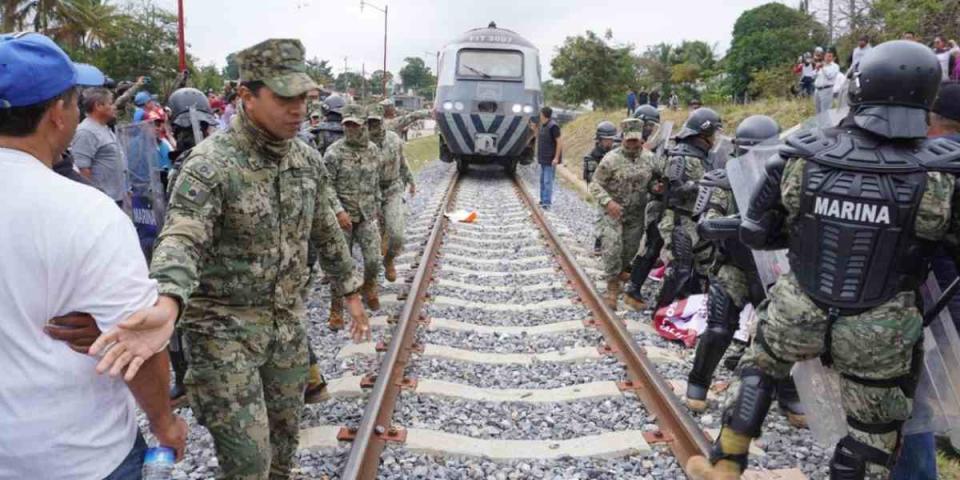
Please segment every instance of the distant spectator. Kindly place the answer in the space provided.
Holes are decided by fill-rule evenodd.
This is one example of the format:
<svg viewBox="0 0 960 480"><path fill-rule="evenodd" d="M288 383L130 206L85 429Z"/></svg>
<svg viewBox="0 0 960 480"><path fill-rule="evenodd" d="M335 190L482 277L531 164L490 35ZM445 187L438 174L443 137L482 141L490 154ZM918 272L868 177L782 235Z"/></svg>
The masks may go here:
<svg viewBox="0 0 960 480"><path fill-rule="evenodd" d="M852 50L850 62L850 68L856 68L863 57L872 47L868 36L864 35L858 38L858 46Z"/></svg>
<svg viewBox="0 0 960 480"><path fill-rule="evenodd" d="M800 82L799 82L801 94L805 96L812 96L814 93L814 84L816 76L816 68L811 53L807 52L800 58L798 63L794 69L795 74L800 75Z"/></svg>
<svg viewBox="0 0 960 480"><path fill-rule="evenodd" d="M669 108L674 111L678 110L679 106L679 98L677 94L676 93L672 93L669 99Z"/></svg>
<svg viewBox="0 0 960 480"><path fill-rule="evenodd" d="M540 126L538 136L538 162L541 166L540 185L540 206L545 209L549 209L552 204L552 193L556 167L561 163L563 146L560 127L552 118L553 112L550 107L546 106L541 109L540 116Z"/></svg>
<svg viewBox="0 0 960 480"><path fill-rule="evenodd" d="M174 150L173 146L168 138L168 131L166 127L166 117L162 115L159 112L155 111L148 114L147 120L153 123L157 147L157 166L159 170L161 182L165 192L167 187L167 181L169 172L172 167L172 162L170 158L170 152Z"/></svg>
<svg viewBox="0 0 960 480"><path fill-rule="evenodd" d="M143 121L147 113L157 108L158 107L154 98L148 91L139 91L134 98L134 104L137 106L133 116L133 122L136 123Z"/></svg>
<svg viewBox="0 0 960 480"><path fill-rule="evenodd" d="M657 90L652 90L649 95L649 105L653 106L655 108L659 108L660 92Z"/></svg>
<svg viewBox="0 0 960 480"><path fill-rule="evenodd" d="M911 31L908 31L904 32L901 38L903 40L913 41L917 41L915 33Z"/></svg>
<svg viewBox="0 0 960 480"><path fill-rule="evenodd" d="M834 96L833 87L840 73L839 67L834 61L835 52L832 49L824 53L824 62L819 66L814 84L816 91L814 99L815 103L815 109L817 114L825 112L831 109Z"/></svg>
<svg viewBox="0 0 960 480"><path fill-rule="evenodd" d="M154 315L171 304L154 305L158 297L156 282L148 278L148 270L129 219L101 193L56 175L50 168L68 146L79 119L76 85L103 85L103 74L74 64L52 40L39 34L0 36L0 97L5 102L0 114L0 258L0 363L5 367L0 382L0 477L12 479L95 479L122 480L140 478L146 444L138 428L137 401L159 443L173 447L181 458L186 441L187 425L173 414L166 394L170 365L166 353L155 354L169 339L174 322L156 322ZM105 333L90 351L96 355L108 342L117 341L102 360L52 337L74 329L60 322L60 316L86 311ZM150 328L130 337L128 320L142 318ZM129 365L123 379L116 377Z"/></svg>
<svg viewBox="0 0 960 480"><path fill-rule="evenodd" d="M824 55L825 51L824 51L823 47L818 46L814 48L813 61L816 68L820 64L822 64L824 60Z"/></svg>
<svg viewBox="0 0 960 480"><path fill-rule="evenodd" d="M638 93L637 102L638 106L644 105L649 103L649 95L647 91L646 90L642 90Z"/></svg>
<svg viewBox="0 0 960 480"><path fill-rule="evenodd" d="M221 120L220 129L225 130L229 127L231 119L236 112L236 106L238 97L236 93L230 92L226 98L226 103Z"/></svg>
<svg viewBox="0 0 960 480"><path fill-rule="evenodd" d="M636 109L638 105L637 104L637 94L635 90L631 89L628 93L626 98L627 110L627 117L631 116Z"/></svg>
<svg viewBox="0 0 960 480"><path fill-rule="evenodd" d="M937 36L934 40L933 47L933 51L937 58L941 66L942 81L946 81L950 79L950 75L953 71L956 63L955 55L959 50L954 42L949 47L941 36Z"/></svg>
<svg viewBox="0 0 960 480"><path fill-rule="evenodd" d="M688 105L688 109L691 111L695 110L702 107L702 102L698 99L694 98L689 101Z"/></svg>
<svg viewBox="0 0 960 480"><path fill-rule="evenodd" d="M104 88L91 88L84 92L83 108L87 115L77 129L71 145L71 150L75 162L81 173L92 182L94 186L108 195L118 206L122 206L126 191L126 165L122 149L114 132L108 128L108 124L116 118L116 109L113 104L112 94Z"/></svg>

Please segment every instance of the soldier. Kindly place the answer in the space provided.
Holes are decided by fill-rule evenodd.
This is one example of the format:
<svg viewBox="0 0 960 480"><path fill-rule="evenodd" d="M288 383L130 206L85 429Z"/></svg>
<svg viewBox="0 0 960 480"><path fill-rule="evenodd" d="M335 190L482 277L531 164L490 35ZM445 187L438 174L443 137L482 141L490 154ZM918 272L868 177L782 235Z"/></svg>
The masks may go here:
<svg viewBox="0 0 960 480"><path fill-rule="evenodd" d="M383 250L384 254L383 260L386 279L391 282L396 281L395 259L403 248L405 225L405 216L403 210L403 189L407 187L411 196L415 195L416 189L413 176L403 154L403 143L398 134L385 128L383 121L383 106L376 105L371 107L368 117L367 126L371 139L380 149L382 156L382 165L380 182L381 194L381 228L384 240Z"/></svg>
<svg viewBox="0 0 960 480"><path fill-rule="evenodd" d="M365 125L367 116L365 109L361 105L351 104L343 108L343 124L345 136L329 147L324 157L324 162L330 175L331 182L336 195L332 202L339 224L346 233L351 247L355 242L360 245L364 263L363 284L361 294L368 307L374 310L379 310L378 288L377 283L379 273L381 251L378 218L381 202L380 180L382 167L380 148L370 141ZM332 289L332 300L328 325L333 331L342 328L343 292L334 285Z"/></svg>
<svg viewBox="0 0 960 480"><path fill-rule="evenodd" d="M603 157L614 148L615 141L617 140L617 128L612 122L604 121L597 125L595 137L595 146L583 159L583 180L589 184L592 181L593 175ZM599 210L597 218L597 233L594 246L594 253L600 256L601 252L602 236L600 231L603 211Z"/></svg>
<svg viewBox="0 0 960 480"><path fill-rule="evenodd" d="M237 54L242 83L238 92L243 102L228 131L214 135L191 150L173 186L167 218L154 255L151 274L158 282L160 294L175 299L183 313L180 323L190 364L185 382L196 419L212 433L223 478L246 479L289 478L298 442L300 416L307 373L307 346L302 289L308 275L307 244L316 245L322 267L346 296L354 322L352 331L354 342L369 337L368 321L356 291L360 285L348 247L332 210L316 152L294 140L305 112L306 91L317 87L304 71L304 50L300 41L271 39L249 48Z"/></svg>
<svg viewBox="0 0 960 480"><path fill-rule="evenodd" d="M926 140L926 116L939 88L940 70L936 57L924 46L908 41L893 41L879 45L865 55L854 73L849 96L852 112L835 128L804 130L788 138L779 156L770 159L739 229L742 241L755 249L787 248L791 271L781 275L769 293L770 299L761 306L755 340L741 361L740 386L724 418L724 425L708 463L701 457L687 465L694 478L737 479L746 467L749 442L759 434L775 388L771 378L785 378L794 363L820 356L840 374L842 400L849 431L836 445L830 464L831 479L863 480L871 463L871 473L883 474L893 463L901 425L910 412L924 329L915 293L929 271L930 246L955 238L948 234L960 226L960 201L955 190L955 173L931 172L930 167L960 163L960 144L944 138Z"/></svg>
<svg viewBox="0 0 960 480"><path fill-rule="evenodd" d="M658 225L658 229L666 250L667 269L657 300L658 308L686 295L702 291L703 275L695 250L699 245L694 208L699 187L698 182L702 179L708 154L721 127L721 119L716 112L708 108L700 108L691 113L684 127L675 139L677 143L668 155L661 173L665 183L664 197L665 201L665 210Z"/></svg>
<svg viewBox="0 0 960 480"><path fill-rule="evenodd" d="M622 121L623 144L605 155L598 166L590 185L590 193L605 212L599 224L602 238L602 255L607 285L605 302L609 308L616 311L621 283L626 277L625 270L638 248L643 228L643 217L648 188L652 175L652 154L643 149L643 125L641 121L632 118Z"/></svg>
<svg viewBox="0 0 960 480"><path fill-rule="evenodd" d="M405 139L407 130L416 122L431 117L431 110L423 109L419 110L397 117L397 112L395 102L391 99L387 98L379 103L384 109L384 115L387 129L393 131Z"/></svg>
<svg viewBox="0 0 960 480"><path fill-rule="evenodd" d="M698 228L701 237L711 241L715 247L713 263L708 273L709 285L707 329L700 336L692 368L689 374L686 395L687 406L697 413L707 409L707 393L713 379L714 372L739 327L740 314L748 301L757 308L766 295L750 250L740 242L734 230L731 235L712 237L709 232L712 220L738 213L737 205L725 170L719 169L707 173L701 181L696 211L701 220ZM734 143L740 156L749 148L765 142L776 141L781 128L774 119L763 115L754 115L744 120L737 128ZM796 427L805 427L804 413L794 384L789 377L777 382L777 402L785 412L789 422ZM729 218L736 223L737 218Z"/></svg>
<svg viewBox="0 0 960 480"><path fill-rule="evenodd" d="M658 227L659 222L662 217L665 206L661 194L651 191L646 205L644 215L643 235L640 244L640 248L633 260L630 270L630 278L624 289L624 299L626 304L634 310L642 310L646 308L646 304L642 299L641 293L642 287L650 272L659 258L663 243ZM644 123L644 141L652 141L651 135L654 131L658 131L661 119L658 109L646 104L640 106L633 116ZM654 164L659 166L662 162L662 158L654 158Z"/></svg>
<svg viewBox="0 0 960 480"><path fill-rule="evenodd" d="M319 124L316 128L317 132L316 137L317 148L323 156L327 149L335 142L343 137L344 132L342 124L342 109L346 104L346 100L342 97L338 95L332 95L323 100L322 107L324 114L324 121Z"/></svg>

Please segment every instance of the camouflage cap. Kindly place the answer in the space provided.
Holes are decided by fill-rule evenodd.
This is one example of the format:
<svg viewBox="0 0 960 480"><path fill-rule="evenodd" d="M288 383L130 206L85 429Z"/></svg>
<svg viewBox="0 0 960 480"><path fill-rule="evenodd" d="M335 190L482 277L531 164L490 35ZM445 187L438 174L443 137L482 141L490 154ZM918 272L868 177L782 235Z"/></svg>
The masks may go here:
<svg viewBox="0 0 960 480"><path fill-rule="evenodd" d="M379 105L385 108L390 107L394 107L396 106L395 101L391 98L387 98L379 102Z"/></svg>
<svg viewBox="0 0 960 480"><path fill-rule="evenodd" d="M384 112L385 108L380 104L376 104L368 107L366 111L367 115L367 120L378 120L382 121L384 117Z"/></svg>
<svg viewBox="0 0 960 480"><path fill-rule="evenodd" d="M643 123L641 120L634 118L627 118L620 123L624 141L632 139L643 141Z"/></svg>
<svg viewBox="0 0 960 480"><path fill-rule="evenodd" d="M276 94L285 97L295 97L320 87L306 74L305 55L305 50L301 42L295 39L270 39L237 53L241 82L261 81Z"/></svg>
<svg viewBox="0 0 960 480"><path fill-rule="evenodd" d="M341 125L350 122L360 125L364 125L366 121L367 115L366 111L363 106L356 104L349 104L344 106L341 112L342 116Z"/></svg>

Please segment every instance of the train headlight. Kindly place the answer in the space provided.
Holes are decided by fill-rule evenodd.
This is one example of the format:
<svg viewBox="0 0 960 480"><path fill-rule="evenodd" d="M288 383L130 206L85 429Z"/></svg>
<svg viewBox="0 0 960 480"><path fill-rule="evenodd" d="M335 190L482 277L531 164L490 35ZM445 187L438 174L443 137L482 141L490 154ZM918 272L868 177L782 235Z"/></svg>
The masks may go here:
<svg viewBox="0 0 960 480"><path fill-rule="evenodd" d="M522 111L526 114L532 114L534 109L533 110L533 106L529 105L526 105L522 107Z"/></svg>
<svg viewBox="0 0 960 480"><path fill-rule="evenodd" d="M464 108L464 104L461 102L458 101L454 103L454 108L458 111L462 111Z"/></svg>
<svg viewBox="0 0 960 480"><path fill-rule="evenodd" d="M518 104L514 104L512 107L512 112L516 114L518 114L522 111L523 107L522 105Z"/></svg>
<svg viewBox="0 0 960 480"><path fill-rule="evenodd" d="M454 108L454 104L452 102L448 101L447 101L442 104L443 109L448 111L453 109Z"/></svg>

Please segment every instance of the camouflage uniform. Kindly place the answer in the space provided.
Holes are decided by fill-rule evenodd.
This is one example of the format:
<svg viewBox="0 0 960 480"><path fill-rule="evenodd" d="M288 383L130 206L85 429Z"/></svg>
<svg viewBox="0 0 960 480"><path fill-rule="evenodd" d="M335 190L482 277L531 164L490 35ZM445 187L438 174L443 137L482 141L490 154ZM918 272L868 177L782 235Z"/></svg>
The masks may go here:
<svg viewBox="0 0 960 480"><path fill-rule="evenodd" d="M317 153L296 140L276 140L252 123L241 109L232 121L231 130L217 134L195 147L187 158L173 188L167 219L152 261L151 276L158 281L160 293L177 298L185 308L180 324L183 332L190 364L187 376L188 395L199 422L212 433L223 477L234 479L288 478L296 453L307 368L307 347L302 289L308 277L307 244L316 245L322 265L341 291L353 292L360 286L347 245L331 210L325 182L317 168ZM239 53L241 79L262 81L278 95L297 96L316 86L302 71L304 49L298 40L269 40Z"/></svg>
<svg viewBox="0 0 960 480"><path fill-rule="evenodd" d="M359 244L364 262L364 291L366 296L371 289L375 290L380 269L381 249L378 216L380 212L381 198L380 180L382 176L381 150L369 138L364 127L362 138L352 140L346 136L329 147L324 157L324 162L330 175L332 185L337 197L331 200L336 213L345 212L350 216L353 225L347 236L351 246L355 243ZM347 105L343 110L343 123L352 122L364 126L366 121L366 112L361 105ZM334 287L331 315L339 308L338 301L342 299L342 292ZM368 305L372 308L377 309L376 305Z"/></svg>
<svg viewBox="0 0 960 480"><path fill-rule="evenodd" d="M600 207L605 209L609 202L614 201L624 209L621 219L615 219L608 214L602 215L598 227L602 235L601 248L604 270L608 283L609 304L615 308L615 293L621 274L626 270L638 248L643 229L643 217L647 195L647 191L652 175L652 154L640 148L637 152L629 152L622 146L608 152L598 166L589 187L590 192ZM627 119L622 124L625 141L635 139L642 141L642 123L635 119Z"/></svg>
<svg viewBox="0 0 960 480"><path fill-rule="evenodd" d="M834 368L841 376L843 407L848 416L870 424L906 420L911 411L911 402L900 388L870 387L851 380L846 375L869 379L891 379L909 374L915 345L923 336L922 313L918 310L914 291L903 291L884 304L857 315L841 316L832 325L830 352ZM781 276L769 292L769 301L758 310L758 338L762 336L762 341L755 341L741 360L741 368L757 368L778 378L786 378L794 363L817 357L826 351L825 340L829 326L828 314L804 293L794 275L789 273ZM944 241L950 228L960 225L960 209L951 209L951 205L960 205L955 196L955 178L950 174L928 173L926 186L915 221L915 236L926 240ZM788 160L781 182L781 201L787 212L786 226L792 224L800 208L805 160L796 158ZM880 435L867 433L851 428L850 435L862 442L888 452L894 450L897 436L895 431ZM780 358L773 358L764 347L763 342Z"/></svg>
<svg viewBox="0 0 960 480"><path fill-rule="evenodd" d="M408 129L416 122L430 117L431 113L429 110L423 109L393 118L387 119L386 122L386 129L394 132L403 137Z"/></svg>
<svg viewBox="0 0 960 480"><path fill-rule="evenodd" d="M414 185L414 178L406 161L403 154L403 142L398 134L385 128L381 122L380 132L370 131L371 139L380 148L382 156L382 165L380 183L382 197L381 204L381 225L386 243L385 248L385 263L391 263L402 250L404 241L405 219L403 208L404 201L403 197L405 188L409 185ZM370 119L383 119L383 107L378 105L371 108Z"/></svg>

